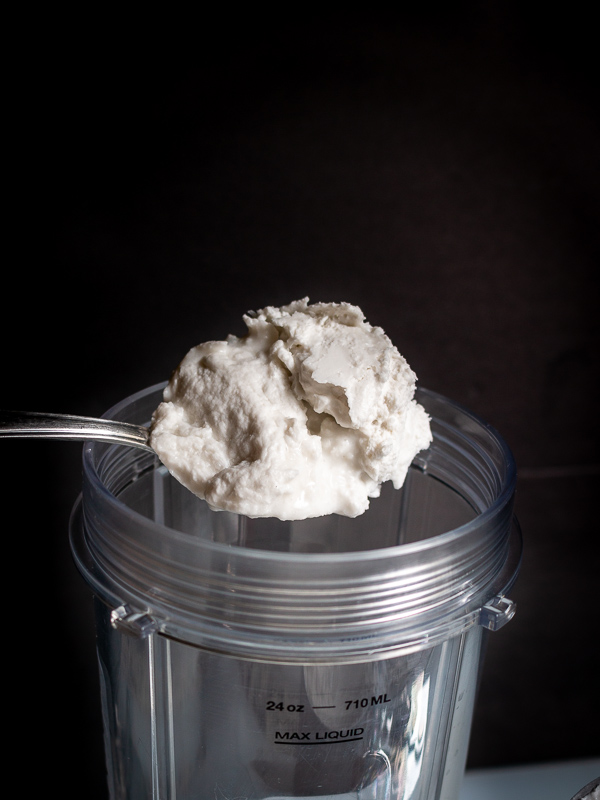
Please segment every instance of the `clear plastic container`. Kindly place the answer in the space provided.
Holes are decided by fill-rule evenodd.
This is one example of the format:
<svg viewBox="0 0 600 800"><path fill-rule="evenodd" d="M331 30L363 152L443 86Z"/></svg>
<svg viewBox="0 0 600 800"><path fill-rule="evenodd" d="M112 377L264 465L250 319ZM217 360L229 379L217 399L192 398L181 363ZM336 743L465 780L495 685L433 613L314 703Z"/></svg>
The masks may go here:
<svg viewBox="0 0 600 800"><path fill-rule="evenodd" d="M75 561L95 593L108 777L111 800L278 800L282 798L321 797L356 800L457 800L465 764L484 636L512 618L515 605L505 596L515 578L521 554L521 536L512 511L515 480L514 460L500 436L476 416L441 396L421 389L417 397L432 417L433 445L418 456L401 491L387 486L368 512L355 519L331 516L297 522L248 518L213 510L177 483L150 452L94 442L84 445L83 493L72 514L71 539ZM162 385L145 390L114 407L106 416L146 424L162 396Z"/></svg>

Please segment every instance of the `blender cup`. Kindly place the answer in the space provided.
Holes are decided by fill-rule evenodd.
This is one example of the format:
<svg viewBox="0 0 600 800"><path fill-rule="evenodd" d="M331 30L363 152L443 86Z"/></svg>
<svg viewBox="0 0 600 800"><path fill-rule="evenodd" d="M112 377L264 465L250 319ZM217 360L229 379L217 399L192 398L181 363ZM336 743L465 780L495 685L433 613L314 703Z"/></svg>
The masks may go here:
<svg viewBox="0 0 600 800"><path fill-rule="evenodd" d="M436 394L420 388L416 397L431 416L434 444L415 459L402 490L386 486L365 514L353 519L333 515L296 522L247 518L227 512L214 512L173 479L152 453L97 442L84 445L82 494L72 513L71 542L74 559L95 595L108 783L111 800L276 800L320 797L358 800L457 800L465 765L471 721L485 636L512 618L515 605L505 596L516 576L521 554L520 533L512 512L516 468L500 435L470 412ZM142 391L113 408L107 416L146 425L162 396L162 385Z"/></svg>

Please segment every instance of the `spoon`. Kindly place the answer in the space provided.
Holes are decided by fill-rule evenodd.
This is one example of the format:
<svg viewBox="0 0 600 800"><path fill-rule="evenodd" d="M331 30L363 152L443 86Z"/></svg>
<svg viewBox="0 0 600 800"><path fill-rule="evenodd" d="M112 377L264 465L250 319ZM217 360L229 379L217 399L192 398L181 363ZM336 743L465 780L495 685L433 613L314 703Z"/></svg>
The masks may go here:
<svg viewBox="0 0 600 800"><path fill-rule="evenodd" d="M96 440L124 444L154 452L149 443L149 428L120 421L72 415L23 411L0 410L0 438L18 437L23 438L47 438L69 440Z"/></svg>

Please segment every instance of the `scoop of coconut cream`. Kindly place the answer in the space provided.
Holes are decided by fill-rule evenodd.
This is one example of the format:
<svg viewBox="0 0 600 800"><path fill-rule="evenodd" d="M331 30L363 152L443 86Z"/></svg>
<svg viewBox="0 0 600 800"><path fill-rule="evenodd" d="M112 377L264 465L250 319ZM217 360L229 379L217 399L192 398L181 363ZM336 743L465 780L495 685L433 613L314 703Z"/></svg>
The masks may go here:
<svg viewBox="0 0 600 800"><path fill-rule="evenodd" d="M279 308L269 307L244 316L248 335L198 345L190 350L176 370L152 419L150 443L164 464L179 481L214 508L251 516L295 520L335 513L355 518L368 508L370 498L379 496L381 483L390 480L399 489L414 456L432 442L428 415L414 399L416 376L382 329L368 324L360 308L346 303L310 303L307 298Z"/></svg>

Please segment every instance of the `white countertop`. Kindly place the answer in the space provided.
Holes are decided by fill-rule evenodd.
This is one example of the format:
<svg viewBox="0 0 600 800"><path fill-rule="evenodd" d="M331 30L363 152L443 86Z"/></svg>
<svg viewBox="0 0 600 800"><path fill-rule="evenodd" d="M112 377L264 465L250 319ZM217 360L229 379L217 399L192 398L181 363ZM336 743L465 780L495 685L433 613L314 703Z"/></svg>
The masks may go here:
<svg viewBox="0 0 600 800"><path fill-rule="evenodd" d="M569 800L588 783L600 776L600 758L578 761L556 762L532 765L467 771L460 796L460 800Z"/></svg>

